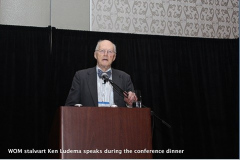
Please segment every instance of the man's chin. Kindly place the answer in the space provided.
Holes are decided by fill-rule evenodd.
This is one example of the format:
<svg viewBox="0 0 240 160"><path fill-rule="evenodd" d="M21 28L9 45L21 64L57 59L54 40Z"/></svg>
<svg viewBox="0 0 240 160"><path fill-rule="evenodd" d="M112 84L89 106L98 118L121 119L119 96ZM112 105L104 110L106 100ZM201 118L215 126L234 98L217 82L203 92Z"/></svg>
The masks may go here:
<svg viewBox="0 0 240 160"><path fill-rule="evenodd" d="M111 65L108 63L102 63L101 66L105 67L109 67Z"/></svg>

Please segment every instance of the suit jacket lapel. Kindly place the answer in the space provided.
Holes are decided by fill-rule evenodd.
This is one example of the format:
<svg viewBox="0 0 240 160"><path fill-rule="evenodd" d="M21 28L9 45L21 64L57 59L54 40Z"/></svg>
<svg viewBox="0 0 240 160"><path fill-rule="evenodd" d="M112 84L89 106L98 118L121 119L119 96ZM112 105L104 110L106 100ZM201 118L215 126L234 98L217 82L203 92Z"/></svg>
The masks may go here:
<svg viewBox="0 0 240 160"><path fill-rule="evenodd" d="M88 83L87 81L89 89L93 100L95 106L98 106L98 101L97 86L97 78L96 67L94 67L87 73L88 75L87 74L88 78Z"/></svg>

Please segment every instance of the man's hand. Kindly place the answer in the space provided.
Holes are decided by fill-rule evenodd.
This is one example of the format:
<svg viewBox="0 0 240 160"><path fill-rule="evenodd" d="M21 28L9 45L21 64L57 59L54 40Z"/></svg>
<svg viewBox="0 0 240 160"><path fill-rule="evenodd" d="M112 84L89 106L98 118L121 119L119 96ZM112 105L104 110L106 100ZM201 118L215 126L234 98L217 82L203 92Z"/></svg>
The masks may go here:
<svg viewBox="0 0 240 160"><path fill-rule="evenodd" d="M136 102L137 101L137 97L134 92L129 91L128 93L128 97L126 97L128 98L124 97L124 101L128 104L126 105L132 106L133 102ZM127 96L125 93L124 96Z"/></svg>

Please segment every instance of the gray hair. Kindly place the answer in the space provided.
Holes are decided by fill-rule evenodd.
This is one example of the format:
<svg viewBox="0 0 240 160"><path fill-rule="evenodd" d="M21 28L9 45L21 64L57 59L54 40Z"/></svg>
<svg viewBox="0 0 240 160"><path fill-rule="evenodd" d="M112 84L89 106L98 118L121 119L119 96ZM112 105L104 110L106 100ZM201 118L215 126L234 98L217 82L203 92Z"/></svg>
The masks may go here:
<svg viewBox="0 0 240 160"><path fill-rule="evenodd" d="M99 40L95 49L95 51L99 49L100 42L105 41L103 40ZM116 55L116 45L110 41L113 45L113 50ZM108 39L108 41L109 41L109 40Z"/></svg>

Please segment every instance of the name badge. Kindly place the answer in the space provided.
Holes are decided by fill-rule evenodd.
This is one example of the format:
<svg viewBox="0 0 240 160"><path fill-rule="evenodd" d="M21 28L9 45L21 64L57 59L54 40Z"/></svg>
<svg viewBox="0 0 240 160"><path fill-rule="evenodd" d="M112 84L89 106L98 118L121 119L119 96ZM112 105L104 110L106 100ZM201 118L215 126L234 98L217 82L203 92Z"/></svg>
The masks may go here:
<svg viewBox="0 0 240 160"><path fill-rule="evenodd" d="M107 107L105 106L109 107L110 106L110 102L98 102L98 106L100 107L104 107L102 106Z"/></svg>

